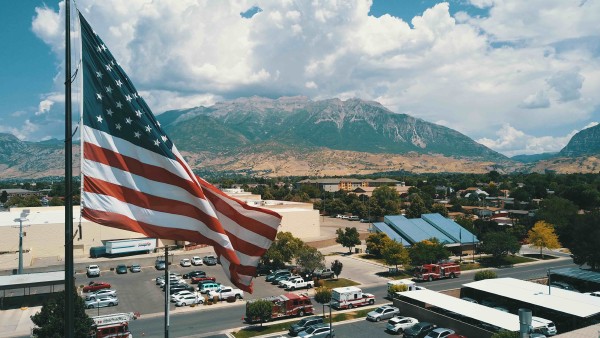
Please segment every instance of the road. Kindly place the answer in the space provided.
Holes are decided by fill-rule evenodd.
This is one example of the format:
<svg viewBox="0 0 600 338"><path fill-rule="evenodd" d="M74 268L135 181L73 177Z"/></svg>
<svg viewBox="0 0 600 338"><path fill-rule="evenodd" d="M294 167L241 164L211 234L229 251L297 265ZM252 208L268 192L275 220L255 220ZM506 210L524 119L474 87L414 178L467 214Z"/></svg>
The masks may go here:
<svg viewBox="0 0 600 338"><path fill-rule="evenodd" d="M245 309L243 303L238 303L233 305L212 308L204 306L201 310L182 313L172 313L170 320L170 332L175 337L193 336L207 336L214 335L229 329L245 326L241 319ZM578 267L569 260L555 261L551 260L531 265L524 265L496 270L499 277L511 277L521 279L528 279L545 277L548 269L570 267ZM155 337L163 337L164 323L164 317L158 314L150 318L141 318L131 323L130 328L134 336ZM472 281L474 272L465 272L461 278L422 283L421 285L436 291L459 288L465 283ZM384 282L362 287L363 291L375 294L380 304L387 301L383 300L388 291ZM322 307L318 305L314 307L317 314L322 314ZM363 333L344 337L364 337ZM259 279L257 283L257 292L261 288L258 284L263 280ZM282 293L279 288L279 292L274 294ZM349 275L345 277L352 278Z"/></svg>

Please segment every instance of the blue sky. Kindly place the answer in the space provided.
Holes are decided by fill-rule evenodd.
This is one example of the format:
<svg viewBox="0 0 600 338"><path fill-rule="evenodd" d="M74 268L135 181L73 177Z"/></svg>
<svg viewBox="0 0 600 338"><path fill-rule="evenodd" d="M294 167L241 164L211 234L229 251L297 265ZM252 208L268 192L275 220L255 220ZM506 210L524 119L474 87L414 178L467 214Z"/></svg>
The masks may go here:
<svg viewBox="0 0 600 338"><path fill-rule="evenodd" d="M138 0L78 0L78 6L127 72L156 115L170 109L186 108L255 95L273 98L300 95L316 100L338 97L342 99L355 98L378 101L394 112L404 113L452 128L495 150L510 156L560 150L575 132L597 124L600 115L600 1L572 0L450 0L446 2L432 0L264 1L173 2ZM23 140L35 141L64 137L63 2L18 1L0 11L0 40L5 48L0 49L0 132L12 133ZM78 113L77 80L74 105L76 119ZM75 50L79 42L74 29L73 44ZM76 49L73 56L73 68L79 58Z"/></svg>

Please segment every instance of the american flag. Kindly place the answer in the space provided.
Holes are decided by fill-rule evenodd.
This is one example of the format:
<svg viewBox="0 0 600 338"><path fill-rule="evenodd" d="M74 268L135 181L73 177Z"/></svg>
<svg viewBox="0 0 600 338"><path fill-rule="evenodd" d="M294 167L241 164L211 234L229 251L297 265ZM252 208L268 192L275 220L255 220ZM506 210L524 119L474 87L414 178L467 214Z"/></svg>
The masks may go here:
<svg viewBox="0 0 600 338"><path fill-rule="evenodd" d="M86 21L79 13L81 31L83 79L82 174L83 178L82 215L88 220L108 226L137 232L153 238L168 239L208 244L213 246L227 275L234 284L245 291L252 292L252 280L259 260L274 240L282 217L275 212L250 206L226 195L218 189L194 174L121 67L116 61L106 46Z"/></svg>

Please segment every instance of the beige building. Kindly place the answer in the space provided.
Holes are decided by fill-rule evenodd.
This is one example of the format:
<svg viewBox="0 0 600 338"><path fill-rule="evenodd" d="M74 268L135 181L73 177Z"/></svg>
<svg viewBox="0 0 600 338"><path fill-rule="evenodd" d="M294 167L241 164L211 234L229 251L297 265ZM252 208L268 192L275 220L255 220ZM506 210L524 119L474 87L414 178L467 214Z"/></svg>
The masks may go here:
<svg viewBox="0 0 600 338"><path fill-rule="evenodd" d="M14 220L19 218L23 209L30 209L27 220L23 222L23 250L27 253L24 265L28 265L27 259L31 260L36 258L53 257L60 261L64 256L64 224L65 216L64 207L41 207L37 208L13 208L7 212L0 212L0 252L19 252L19 222ZM277 212L282 215L282 224L279 231L289 231L296 237L303 239L311 239L318 238L320 234L320 227L318 210L313 210L312 204L281 201L262 201L259 196L246 193L242 191L237 192L227 191L230 195L243 201L250 205L263 207ZM102 241L120 239L142 238L146 237L138 233L104 226L94 223L80 217L80 206L73 206L74 253L75 257L87 257L91 247L104 245ZM167 244L187 244L168 240L159 240L155 243L159 246ZM4 256L0 254L0 261Z"/></svg>

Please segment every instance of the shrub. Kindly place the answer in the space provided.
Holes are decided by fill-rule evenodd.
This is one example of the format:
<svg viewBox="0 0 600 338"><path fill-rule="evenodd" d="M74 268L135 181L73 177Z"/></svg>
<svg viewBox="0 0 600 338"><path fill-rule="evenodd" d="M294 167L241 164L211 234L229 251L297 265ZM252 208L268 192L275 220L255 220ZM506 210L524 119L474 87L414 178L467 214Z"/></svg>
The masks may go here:
<svg viewBox="0 0 600 338"><path fill-rule="evenodd" d="M474 277L474 280L477 281L488 279L493 279L497 278L497 275L495 271L489 270L483 270L477 272Z"/></svg>
<svg viewBox="0 0 600 338"><path fill-rule="evenodd" d="M228 303L232 303L236 301L236 300L235 296L228 296L226 300Z"/></svg>

